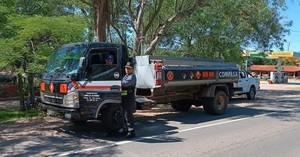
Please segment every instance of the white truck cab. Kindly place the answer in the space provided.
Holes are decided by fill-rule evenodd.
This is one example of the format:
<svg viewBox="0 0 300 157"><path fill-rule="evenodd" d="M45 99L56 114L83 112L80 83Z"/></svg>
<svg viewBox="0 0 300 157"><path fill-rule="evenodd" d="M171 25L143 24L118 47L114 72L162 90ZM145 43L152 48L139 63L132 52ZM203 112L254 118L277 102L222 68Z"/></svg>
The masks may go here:
<svg viewBox="0 0 300 157"><path fill-rule="evenodd" d="M260 88L260 82L259 78L253 76L248 72L244 70L240 70L239 73L239 79L237 83L234 83L234 95L239 95L246 94L248 99L251 100L255 98L256 94L256 93Z"/></svg>

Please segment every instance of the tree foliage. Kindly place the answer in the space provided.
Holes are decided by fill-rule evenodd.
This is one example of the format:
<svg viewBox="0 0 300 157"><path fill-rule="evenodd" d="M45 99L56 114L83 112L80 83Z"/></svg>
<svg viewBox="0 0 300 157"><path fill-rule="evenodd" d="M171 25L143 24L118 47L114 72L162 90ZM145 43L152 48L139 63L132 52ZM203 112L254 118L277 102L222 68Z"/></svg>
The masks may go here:
<svg viewBox="0 0 300 157"><path fill-rule="evenodd" d="M41 72L49 56L56 48L62 44L72 42L76 42L85 40L84 32L85 24L85 19L79 15L69 14L64 11L48 14L49 8L55 9L54 4L45 5L46 1L40 1L27 1L17 1L20 3L11 3L5 7L7 12L6 17L6 22L1 33L2 35L0 39L0 55L3 56L0 60L0 69L5 69L13 72L17 70L21 73L23 63L27 61L28 67L28 72ZM46 8L39 8L43 6Z"/></svg>
<svg viewBox="0 0 300 157"><path fill-rule="evenodd" d="M177 50L181 51L182 55L198 56L212 58L222 58L232 62L242 62L241 53L241 49L247 49L247 47L255 47L259 50L264 49L271 49L271 47L281 47L283 43L282 39L287 30L280 24L280 12L274 12L274 8L284 8L284 3L269 4L265 1L252 1L248 0L242 1L229 0L225 1L210 1L207 7L203 7L199 9L190 16L178 22L169 30L168 34L163 41L164 46L173 48Z"/></svg>
<svg viewBox="0 0 300 157"><path fill-rule="evenodd" d="M268 50L274 47L282 48L284 34L288 33L287 27L291 25L291 22L285 22L281 15L281 11L286 9L285 0L264 0L254 1L248 0L240 1L230 0L222 1L214 0L210 1L204 0L193 0L189 1L181 0L111 0L109 5L110 11L109 24L107 30L108 41L121 42L134 51L135 55L144 54L158 54L205 57L214 58L223 58L229 61L242 62L241 53L241 49L250 47L254 47L258 50Z"/></svg>
<svg viewBox="0 0 300 157"><path fill-rule="evenodd" d="M69 4L64 1L52 0L51 1L45 0L41 0L37 1L33 0L3 0L0 4L0 20L1 24L0 37L0 71L4 70L9 71L18 77L20 101L20 109L25 111L24 98L24 90L27 84L23 84L23 75L26 69L26 73L37 73L42 72L44 66L50 54L59 46L65 43L83 41L85 38L84 30L86 26L86 19L81 15L76 12L78 7ZM30 100L34 100L32 96Z"/></svg>
<svg viewBox="0 0 300 157"><path fill-rule="evenodd" d="M87 40L92 41L96 35L99 41L107 41L123 43L137 55L141 54L177 56L193 56L211 58L222 58L232 62L242 63L241 50L250 47L260 50L270 49L274 47L282 48L283 38L287 32L286 28L292 24L288 22L283 25L283 18L281 15L281 11L286 9L284 0L260 0L256 1L248 0L241 1L231 0L220 1L216 0L150 0L107 0L103 1L91 0L72 0L68 1L52 0L15 0L11 1L7 0L3 0L0 9L0 20L4 29L0 31L1 43L8 46L0 53L19 52L13 55L19 61L26 59L30 63L37 62L37 69L41 69L42 65L38 66L39 63L44 63L51 51L61 44L69 42ZM12 63L17 66L14 61L5 60L2 67ZM56 22L48 22L52 20Z"/></svg>
<svg viewBox="0 0 300 157"><path fill-rule="evenodd" d="M175 22L182 19L186 16L190 15L198 6L204 6L204 0L192 0L188 1L180 0L155 0L151 1L145 0L128 0L122 0L120 1L116 1L111 4L118 4L113 6L112 17L112 26L117 33L120 39L130 47L132 48L136 55L143 54L152 54L168 31ZM128 33L122 33L124 27L128 29L130 34L133 37L127 38ZM121 8L121 6L125 6L125 8ZM114 18L117 21L113 21Z"/></svg>
<svg viewBox="0 0 300 157"><path fill-rule="evenodd" d="M251 59L251 63L255 65L276 65L278 63L278 59L262 58L256 57L258 58L253 58ZM288 65L295 66L297 62L298 64L299 60L298 58L298 61L292 61L287 58L288 59L283 59L282 61L282 65Z"/></svg>

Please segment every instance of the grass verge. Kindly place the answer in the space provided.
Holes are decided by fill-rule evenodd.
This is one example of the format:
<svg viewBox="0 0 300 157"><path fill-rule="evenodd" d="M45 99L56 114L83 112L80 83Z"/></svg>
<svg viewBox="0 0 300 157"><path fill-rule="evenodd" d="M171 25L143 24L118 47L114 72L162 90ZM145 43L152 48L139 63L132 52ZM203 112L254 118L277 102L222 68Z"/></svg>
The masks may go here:
<svg viewBox="0 0 300 157"><path fill-rule="evenodd" d="M20 119L28 119L34 117L42 116L43 114L42 112L36 109L33 109L24 111L20 111L19 108L16 108L12 109L0 109L0 123L7 122L16 121Z"/></svg>

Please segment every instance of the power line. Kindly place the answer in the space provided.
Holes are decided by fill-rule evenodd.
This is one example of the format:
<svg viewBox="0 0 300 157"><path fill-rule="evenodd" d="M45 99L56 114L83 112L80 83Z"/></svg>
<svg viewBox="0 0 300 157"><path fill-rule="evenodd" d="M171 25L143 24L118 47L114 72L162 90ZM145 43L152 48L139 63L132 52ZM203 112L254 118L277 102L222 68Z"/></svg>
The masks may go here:
<svg viewBox="0 0 300 157"><path fill-rule="evenodd" d="M290 30L291 32L295 32L300 33L300 31L294 30Z"/></svg>
<svg viewBox="0 0 300 157"><path fill-rule="evenodd" d="M290 42L291 43L300 42L300 40L298 40Z"/></svg>

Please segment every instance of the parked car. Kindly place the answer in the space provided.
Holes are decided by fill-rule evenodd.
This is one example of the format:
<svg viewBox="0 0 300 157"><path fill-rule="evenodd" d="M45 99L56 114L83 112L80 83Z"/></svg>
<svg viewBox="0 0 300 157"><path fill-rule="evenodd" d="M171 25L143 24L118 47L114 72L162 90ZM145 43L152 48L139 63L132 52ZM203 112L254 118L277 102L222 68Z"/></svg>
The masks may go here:
<svg viewBox="0 0 300 157"><path fill-rule="evenodd" d="M236 95L240 95L244 94L248 96L246 97L250 100L254 99L256 95L256 93L260 88L260 82L259 78L252 75L247 71L243 70L240 70L239 75L240 73L239 79L237 83L234 83L234 88L235 90L233 95L232 96Z"/></svg>

